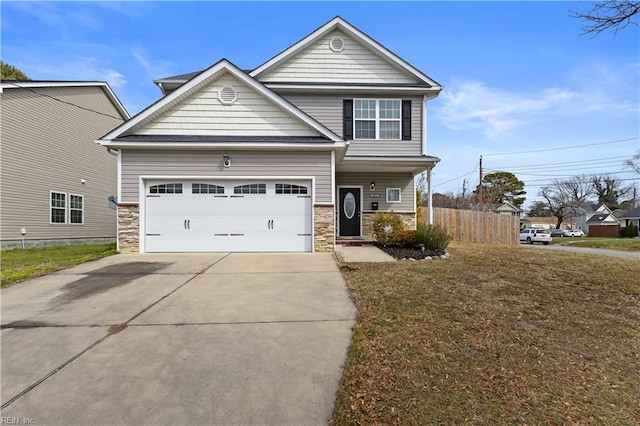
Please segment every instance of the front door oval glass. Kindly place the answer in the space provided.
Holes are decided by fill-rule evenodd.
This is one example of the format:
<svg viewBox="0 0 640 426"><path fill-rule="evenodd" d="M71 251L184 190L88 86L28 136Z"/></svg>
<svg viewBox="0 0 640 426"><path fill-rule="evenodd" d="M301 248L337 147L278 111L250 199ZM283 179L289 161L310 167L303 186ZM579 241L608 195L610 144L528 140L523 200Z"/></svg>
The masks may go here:
<svg viewBox="0 0 640 426"><path fill-rule="evenodd" d="M353 193L349 192L345 195L344 201L343 199L343 207L344 213L347 219L351 219L354 217L356 210L356 202Z"/></svg>

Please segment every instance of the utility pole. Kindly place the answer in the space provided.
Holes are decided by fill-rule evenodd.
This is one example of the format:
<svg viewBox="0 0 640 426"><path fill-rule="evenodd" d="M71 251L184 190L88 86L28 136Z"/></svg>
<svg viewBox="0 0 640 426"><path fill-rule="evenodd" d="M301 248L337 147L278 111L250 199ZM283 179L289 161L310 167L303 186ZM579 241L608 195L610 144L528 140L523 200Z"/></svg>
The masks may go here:
<svg viewBox="0 0 640 426"><path fill-rule="evenodd" d="M481 212L483 209L483 183L482 185L483 177L483 170L482 159L482 155L480 155L479 166L479 202Z"/></svg>

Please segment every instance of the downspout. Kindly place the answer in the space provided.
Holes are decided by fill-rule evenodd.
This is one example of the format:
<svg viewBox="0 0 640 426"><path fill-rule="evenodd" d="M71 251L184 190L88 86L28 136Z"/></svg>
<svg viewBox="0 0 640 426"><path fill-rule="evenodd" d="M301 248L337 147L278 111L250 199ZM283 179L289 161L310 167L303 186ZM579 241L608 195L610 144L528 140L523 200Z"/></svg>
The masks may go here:
<svg viewBox="0 0 640 426"><path fill-rule="evenodd" d="M433 205L432 199L433 201L432 186L432 170L435 165L436 164L433 165L427 169L427 177L428 199L428 219L427 223L430 225L433 225Z"/></svg>
<svg viewBox="0 0 640 426"><path fill-rule="evenodd" d="M427 113L426 105L427 99L428 99L426 95L423 96L422 115L422 155L425 156L427 155L427 121L426 117Z"/></svg>

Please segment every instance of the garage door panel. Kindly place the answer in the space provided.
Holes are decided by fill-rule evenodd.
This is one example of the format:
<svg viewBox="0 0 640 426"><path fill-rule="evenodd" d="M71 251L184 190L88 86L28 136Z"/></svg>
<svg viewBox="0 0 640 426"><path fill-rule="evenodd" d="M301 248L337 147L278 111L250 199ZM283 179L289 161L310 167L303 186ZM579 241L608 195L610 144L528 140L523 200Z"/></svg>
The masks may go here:
<svg viewBox="0 0 640 426"><path fill-rule="evenodd" d="M182 193L162 194L147 194L145 211L146 251L170 252L181 251L204 252L225 251L248 252L273 251L312 251L312 221L311 182L296 181L283 184L265 181L207 181L172 183L172 185L181 185ZM153 185L163 185L160 181Z"/></svg>

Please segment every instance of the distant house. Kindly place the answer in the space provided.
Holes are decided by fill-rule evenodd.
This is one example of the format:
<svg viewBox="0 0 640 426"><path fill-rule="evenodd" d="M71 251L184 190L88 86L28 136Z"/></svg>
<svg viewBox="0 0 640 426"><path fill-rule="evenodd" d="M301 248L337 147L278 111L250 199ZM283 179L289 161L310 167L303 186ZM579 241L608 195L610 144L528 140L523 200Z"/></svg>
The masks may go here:
<svg viewBox="0 0 640 426"><path fill-rule="evenodd" d="M543 229L555 229L557 224L557 218L553 216L549 217L533 217L529 216L524 219L528 222L527 227ZM563 222L561 225L561 229L570 229L570 223Z"/></svg>
<svg viewBox="0 0 640 426"><path fill-rule="evenodd" d="M2 184L0 213L2 249L21 247L24 239L25 247L105 241L114 241L116 234L116 211L109 206L109 196L117 195L117 156L94 142L103 134L128 119L129 115L106 82L2 81L0 93L2 146L1 169Z"/></svg>
<svg viewBox="0 0 640 426"><path fill-rule="evenodd" d="M582 230L586 233L590 233L590 226L616 225L620 226L620 221L614 216L612 211L604 204L589 204L584 207L576 209L576 215L575 219L576 223L576 228Z"/></svg>
<svg viewBox="0 0 640 426"><path fill-rule="evenodd" d="M490 207L491 210L498 214L510 216L523 217L524 215L524 211L520 209L511 203L506 201L500 204L491 204Z"/></svg>
<svg viewBox="0 0 640 426"><path fill-rule="evenodd" d="M633 224L640 230L640 206L639 206L620 216L618 218L622 223L623 221L625 228Z"/></svg>

